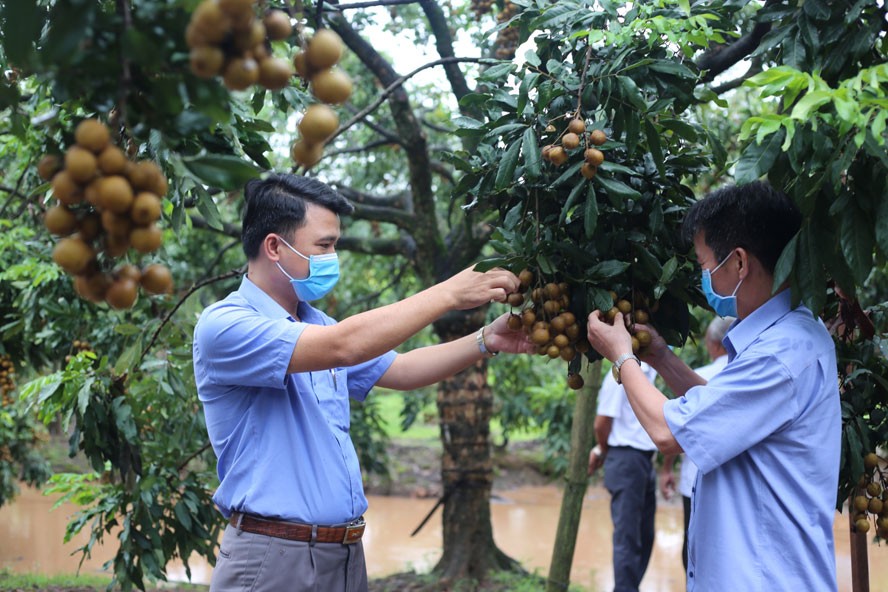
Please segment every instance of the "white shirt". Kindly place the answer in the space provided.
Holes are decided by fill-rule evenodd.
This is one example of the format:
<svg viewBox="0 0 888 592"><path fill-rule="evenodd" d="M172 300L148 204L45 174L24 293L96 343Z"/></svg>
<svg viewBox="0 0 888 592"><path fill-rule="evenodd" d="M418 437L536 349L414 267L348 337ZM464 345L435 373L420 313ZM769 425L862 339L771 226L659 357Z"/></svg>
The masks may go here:
<svg viewBox="0 0 888 592"><path fill-rule="evenodd" d="M598 395L597 414L601 416L613 418L613 424L607 442L608 446L628 446L640 450L653 452L657 448L634 414L623 387L617 384L611 372L607 372L604 378ZM653 382L657 374L655 370L643 361L641 367L649 381Z"/></svg>
<svg viewBox="0 0 888 592"><path fill-rule="evenodd" d="M697 466L685 455L682 455L682 459L680 472L679 491L685 497L691 497L698 470ZM718 373L727 363L728 359L728 355L724 354L708 364L695 370L695 372L703 378L708 381Z"/></svg>

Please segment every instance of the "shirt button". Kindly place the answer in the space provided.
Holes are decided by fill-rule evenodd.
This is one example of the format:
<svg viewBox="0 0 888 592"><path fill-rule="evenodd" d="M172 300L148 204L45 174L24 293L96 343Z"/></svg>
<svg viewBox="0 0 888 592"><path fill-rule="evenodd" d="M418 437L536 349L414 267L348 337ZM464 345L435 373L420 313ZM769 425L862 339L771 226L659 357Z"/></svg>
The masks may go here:
<svg viewBox="0 0 888 592"><path fill-rule="evenodd" d="M694 576L693 570L692 572L691 570L688 574L689 577L693 578Z"/></svg>

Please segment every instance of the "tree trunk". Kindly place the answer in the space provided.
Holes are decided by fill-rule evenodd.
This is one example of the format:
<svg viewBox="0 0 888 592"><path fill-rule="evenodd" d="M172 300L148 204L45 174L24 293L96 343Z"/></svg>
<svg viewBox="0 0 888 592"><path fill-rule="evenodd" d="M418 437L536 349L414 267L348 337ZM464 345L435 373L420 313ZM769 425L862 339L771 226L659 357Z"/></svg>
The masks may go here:
<svg viewBox="0 0 888 592"><path fill-rule="evenodd" d="M561 592L569 589L570 576L582 506L588 483L587 471L589 455L594 435L593 424L596 413L597 394L601 383L601 360L586 365L586 371L583 375L585 385L577 393L571 433L570 457L566 477L566 481L547 584L546 592Z"/></svg>
<svg viewBox="0 0 888 592"><path fill-rule="evenodd" d="M434 571L446 581L455 581L467 578L482 581L489 570L521 570L520 565L497 548L493 538L490 508L490 497L493 479L493 469L489 436L489 429L493 400L492 392L487 383L487 361L482 361L439 384L437 401L439 412L443 450L442 475L444 506L442 521L443 527L443 554ZM444 340L450 340L464 336L480 326L482 310L465 313L454 313L436 324L438 335Z"/></svg>

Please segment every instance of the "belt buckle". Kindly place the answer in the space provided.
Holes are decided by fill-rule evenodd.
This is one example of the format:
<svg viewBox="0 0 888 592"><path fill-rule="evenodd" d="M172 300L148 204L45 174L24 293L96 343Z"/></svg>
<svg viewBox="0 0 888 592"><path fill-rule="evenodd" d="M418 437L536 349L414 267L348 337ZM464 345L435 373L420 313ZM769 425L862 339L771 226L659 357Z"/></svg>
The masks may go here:
<svg viewBox="0 0 888 592"><path fill-rule="evenodd" d="M341 544L353 544L357 542L361 539L365 529L366 524L364 520L360 519L348 524L345 528L344 536Z"/></svg>

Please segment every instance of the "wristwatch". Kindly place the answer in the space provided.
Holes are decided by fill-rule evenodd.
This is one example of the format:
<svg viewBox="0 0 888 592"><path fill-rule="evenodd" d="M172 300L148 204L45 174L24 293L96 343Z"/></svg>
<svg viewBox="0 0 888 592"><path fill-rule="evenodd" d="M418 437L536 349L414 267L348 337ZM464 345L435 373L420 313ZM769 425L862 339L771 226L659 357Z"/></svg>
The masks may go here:
<svg viewBox="0 0 888 592"><path fill-rule="evenodd" d="M621 375L621 367L627 360L633 359L641 366L639 358L632 353L624 353L615 360L612 369L612 374L617 384L622 384Z"/></svg>

